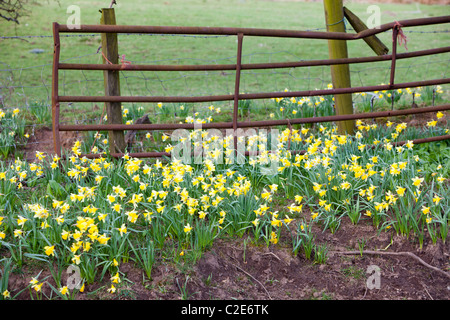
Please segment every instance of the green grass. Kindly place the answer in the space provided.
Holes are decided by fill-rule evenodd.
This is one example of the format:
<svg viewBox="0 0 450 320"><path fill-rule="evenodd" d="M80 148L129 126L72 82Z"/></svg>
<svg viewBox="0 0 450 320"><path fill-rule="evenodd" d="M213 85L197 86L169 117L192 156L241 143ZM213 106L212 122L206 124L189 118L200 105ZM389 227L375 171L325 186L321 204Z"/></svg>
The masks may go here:
<svg viewBox="0 0 450 320"><path fill-rule="evenodd" d="M117 24L132 25L161 25L243 27L306 30L325 27L322 3L283 1L234 0L223 2L202 0L146 1L139 0L132 3L119 3L116 7ZM53 38L0 39L2 50L0 80L8 86L16 86L12 92L2 91L6 107L24 107L34 101L50 103L51 91L51 69L53 49ZM127 59L133 63L166 64L211 64L236 63L236 37L199 37L148 35L121 35L119 39L119 55L125 54ZM122 72L121 83L121 95L194 95L227 94L234 92L235 72L215 72ZM245 37L243 47L243 63L276 62L328 58L327 42L322 40ZM305 68L265 70L248 70L242 73L241 92L257 92L324 88L331 80L328 66ZM0 21L1 36L36 36L52 34L52 21L65 24L70 15L65 11L73 2L62 0L58 3L53 1L43 4L31 4L29 16L23 18L20 25ZM410 81L443 77L448 67L449 53L436 56L397 61L396 82ZM103 95L103 79L101 71L60 71L60 95ZM101 63L101 55L96 53L100 43L100 36L62 37L61 61L75 63ZM420 6L420 14L415 5L402 5L380 4L382 14L380 22L385 23L397 20L444 15L449 13L448 6ZM359 64L351 67L353 86L388 83L390 62L374 64ZM450 39L450 33L407 33L409 51L413 51L442 46ZM81 11L81 24L99 24L102 2L78 1ZM85 104L82 112L63 112L61 116L84 122L91 116L85 111L92 111L92 117L99 115L92 104ZM370 56L374 53L361 41L348 42L350 57ZM364 20L368 18L366 11L367 4L350 4L346 5ZM448 30L444 24L410 29L416 31ZM391 33L383 33L379 38L391 48ZM29 53L33 49L44 49L42 54ZM265 101L259 101L258 105L267 105ZM63 104L63 110L69 109ZM399 51L406 51L402 46Z"/></svg>

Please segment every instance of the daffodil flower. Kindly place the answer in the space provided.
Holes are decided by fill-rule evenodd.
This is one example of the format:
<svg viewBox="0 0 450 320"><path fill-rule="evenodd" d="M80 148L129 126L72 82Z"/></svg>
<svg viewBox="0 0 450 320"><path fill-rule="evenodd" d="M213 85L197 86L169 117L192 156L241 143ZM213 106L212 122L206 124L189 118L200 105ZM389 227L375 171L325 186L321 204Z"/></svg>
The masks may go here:
<svg viewBox="0 0 450 320"><path fill-rule="evenodd" d="M63 286L65 287L61 287L59 290L59 291L62 295L66 295L69 291L67 286Z"/></svg>
<svg viewBox="0 0 450 320"><path fill-rule="evenodd" d="M124 236L122 235L127 233L127 229L125 224L122 224L120 228L116 228L119 232L121 236Z"/></svg>
<svg viewBox="0 0 450 320"><path fill-rule="evenodd" d="M120 283L121 281L120 276L119 278L119 273L117 272L112 278L111 276L111 281L114 283Z"/></svg>
<svg viewBox="0 0 450 320"><path fill-rule="evenodd" d="M189 223L188 224L184 226L184 231L186 234L190 232L192 229L192 228Z"/></svg>
<svg viewBox="0 0 450 320"><path fill-rule="evenodd" d="M55 246L46 246L44 247L45 253L48 256L52 255L53 257L54 255Z"/></svg>
<svg viewBox="0 0 450 320"><path fill-rule="evenodd" d="M10 292L8 290L4 290L2 294L5 299L8 298L10 298Z"/></svg>
<svg viewBox="0 0 450 320"><path fill-rule="evenodd" d="M108 292L113 293L117 292L116 291L116 289L112 283L111 286L108 290Z"/></svg>

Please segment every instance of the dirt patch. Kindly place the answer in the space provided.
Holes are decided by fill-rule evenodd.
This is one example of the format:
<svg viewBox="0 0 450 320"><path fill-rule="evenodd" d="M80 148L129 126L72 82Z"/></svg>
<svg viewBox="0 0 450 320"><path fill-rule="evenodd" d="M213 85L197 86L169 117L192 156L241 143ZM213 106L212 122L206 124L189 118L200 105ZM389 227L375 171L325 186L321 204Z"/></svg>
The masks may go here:
<svg viewBox="0 0 450 320"><path fill-rule="evenodd" d="M42 152L51 156L55 155L54 146L54 142L52 129L48 127L42 127L35 130L31 136L23 150L26 156L27 161L34 161L35 159L36 152ZM81 139L79 132L65 131L60 132L61 145L63 149L70 149L73 145L76 140Z"/></svg>
<svg viewBox="0 0 450 320"><path fill-rule="evenodd" d="M366 240L364 250L380 250L384 252L411 252L427 263L449 273L450 267L449 259L450 245L438 241L435 245L426 238L422 250L413 236L409 239L394 235L391 231L379 233L367 220L354 225L344 218L340 227L334 235L315 226L316 244L326 246L328 250L326 263L315 263L313 259L306 259L302 251L294 257L286 234L279 244L270 246L252 244L250 240L244 243L245 238L217 240L194 266L181 264L176 266L161 259L154 266L151 281L143 281L143 272L131 262L121 264L119 268L123 277L122 283L114 295L106 291L110 287L109 273L106 274L103 280L87 286L85 292L78 295L77 299L82 300L111 299L130 300L178 300L184 297L190 300L391 300L447 300L450 296L450 278L420 263L411 257L403 256L365 255L342 255L334 252L353 250L359 251L358 242ZM31 278L40 271L36 266L19 273L12 273L9 282L11 293L25 288ZM53 281L50 273L45 268L39 279L48 278L49 283ZM18 297L25 300L30 299L29 291L25 291ZM379 268L380 282L374 281L375 272L373 268ZM42 288L47 295L51 295L51 289L47 284ZM63 284L67 277L63 271Z"/></svg>
<svg viewBox="0 0 450 320"><path fill-rule="evenodd" d="M449 278L432 271L408 257L401 257L370 256L329 254L325 264L317 264L300 254L296 257L293 256L289 247L265 247L251 246L244 249L242 242L238 241L232 243L219 243L201 259L195 270L197 280L191 283L190 292L196 292L195 299L257 299L292 300L314 299L353 300L374 299L379 300L422 299L448 299L450 293ZM369 238L364 249L376 250L388 247L391 252L404 251L412 252L426 260L444 269L449 269L449 246L438 243L434 245L427 243L421 251L410 241L393 236L391 241L391 234L376 236L376 232L371 226L363 225L353 226L347 222L335 235L317 230L317 244L325 244L330 252L337 251L358 250L357 240ZM370 274L366 273L370 266L378 266L380 270L380 288L369 289L367 284ZM212 280L210 285L205 285L205 281L209 276Z"/></svg>

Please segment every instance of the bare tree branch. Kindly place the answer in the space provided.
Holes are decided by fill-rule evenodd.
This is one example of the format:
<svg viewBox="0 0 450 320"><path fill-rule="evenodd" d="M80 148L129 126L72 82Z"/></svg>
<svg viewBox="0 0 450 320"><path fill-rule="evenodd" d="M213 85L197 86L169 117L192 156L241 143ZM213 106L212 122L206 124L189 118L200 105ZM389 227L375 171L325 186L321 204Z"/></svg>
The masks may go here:
<svg viewBox="0 0 450 320"><path fill-rule="evenodd" d="M0 18L2 18L8 21L11 21L17 23L15 24L19 24L19 18L24 15L25 15L27 11L24 7L24 5L28 3L28 0L0 0Z"/></svg>
<svg viewBox="0 0 450 320"><path fill-rule="evenodd" d="M4 16L4 15L0 13L0 18L2 18L8 21L12 21L18 24L19 24L18 20L15 18Z"/></svg>
<svg viewBox="0 0 450 320"><path fill-rule="evenodd" d="M36 1L31 0L0 0L0 19L4 19L4 20L13 22L19 25L19 19L24 16L26 16L29 12L26 7L33 4L40 4ZM60 6L59 0L51 0L56 1ZM47 0L48 3L50 0Z"/></svg>

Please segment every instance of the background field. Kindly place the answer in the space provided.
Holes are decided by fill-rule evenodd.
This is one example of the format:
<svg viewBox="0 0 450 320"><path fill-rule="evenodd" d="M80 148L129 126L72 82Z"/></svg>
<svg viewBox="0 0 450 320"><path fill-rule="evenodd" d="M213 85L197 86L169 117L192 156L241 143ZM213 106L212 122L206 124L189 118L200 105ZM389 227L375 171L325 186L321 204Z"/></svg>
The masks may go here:
<svg viewBox="0 0 450 320"><path fill-rule="evenodd" d="M229 1L195 0L189 1L175 0L171 1L118 1L116 8L117 23L127 25L214 26L286 29L301 30L325 30L323 4L319 2L236 0ZM65 24L70 14L66 11L73 1L38 1L30 6L29 15L23 18L20 25L0 21L1 36L0 77L3 103L5 107L30 107L50 104L51 87L52 39L51 22ZM216 37L169 35L120 35L119 40L119 55L125 54L127 60L135 64L217 64L236 63L236 37ZM234 89L234 72L121 72L121 95L207 95L232 93ZM302 68L242 71L241 93L325 88L331 81L329 67ZM328 58L327 42L322 40L245 37L243 48L243 63L277 62ZM448 77L450 53L434 56L399 61L396 76L396 82L421 80ZM101 54L96 52L100 45L100 35L79 35L69 34L62 38L61 61L76 63L101 63ZM101 71L61 71L60 95L103 95L103 79ZM381 24L397 20L446 15L450 13L450 7L409 4L391 4L381 3ZM450 34L446 25L433 26L405 29L409 51L419 50L443 46L450 40ZM375 85L389 82L390 62L359 64L351 67L353 86ZM98 24L100 17L99 8L110 6L108 1L79 1L75 4L81 7L81 24ZM372 56L373 52L361 41L348 42L350 57ZM347 1L346 5L365 21L369 16L366 10L369 4ZM76 122L86 122L88 117L84 112L67 114ZM391 48L391 32L380 35L381 40ZM92 117L99 117L91 104L83 104L83 110L93 111ZM267 101L258 101L260 107L267 106ZM32 53L37 49L42 49L43 53ZM406 52L402 46L398 51ZM147 104L143 108L152 107Z"/></svg>

